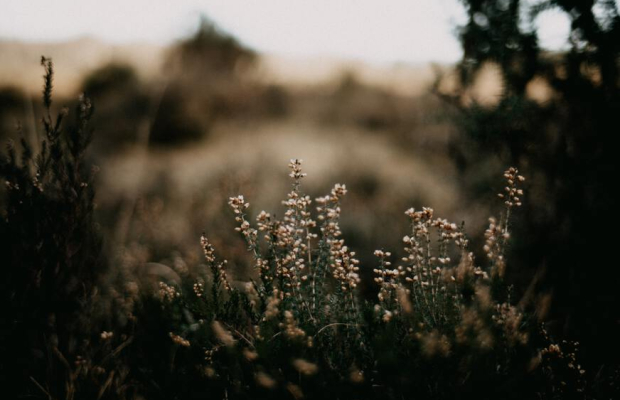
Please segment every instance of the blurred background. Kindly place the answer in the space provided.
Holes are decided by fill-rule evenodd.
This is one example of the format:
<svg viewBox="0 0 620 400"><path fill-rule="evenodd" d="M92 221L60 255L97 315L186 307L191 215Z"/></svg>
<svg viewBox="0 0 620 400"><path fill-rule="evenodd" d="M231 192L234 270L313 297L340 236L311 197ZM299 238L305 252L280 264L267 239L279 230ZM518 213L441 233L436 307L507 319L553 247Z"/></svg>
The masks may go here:
<svg viewBox="0 0 620 400"><path fill-rule="evenodd" d="M230 260L232 278L242 280L250 274L244 244L234 231L234 220L227 205L228 197L243 193L251 204L252 217L262 210L282 215L281 201L290 187L286 166L289 158L302 158L308 175L303 188L312 198L327 193L335 182L346 184L349 191L342 210L343 235L362 260L363 276L372 274L374 249L398 251L409 228L403 211L430 205L437 215L465 225L480 265L485 263L481 247L488 217L500 213L501 172L516 165L528 179L523 209L517 213L508 271L518 297L533 308L548 303L551 330L589 343L584 352L593 361L617 360L619 326L617 272L613 261L616 165L615 144L620 108L620 25L618 1L402 0L381 4L371 1L179 1L175 2L3 1L0 16L0 141L17 140L19 123L23 135L34 144L41 133L41 54L53 59L56 71L54 108L73 107L82 92L95 104L95 137L89 153L90 162L100 168L96 180L97 215L112 269L131 276L148 275L153 268L191 268L201 262L200 235L204 230L220 253ZM363 290L373 295L371 283Z"/></svg>

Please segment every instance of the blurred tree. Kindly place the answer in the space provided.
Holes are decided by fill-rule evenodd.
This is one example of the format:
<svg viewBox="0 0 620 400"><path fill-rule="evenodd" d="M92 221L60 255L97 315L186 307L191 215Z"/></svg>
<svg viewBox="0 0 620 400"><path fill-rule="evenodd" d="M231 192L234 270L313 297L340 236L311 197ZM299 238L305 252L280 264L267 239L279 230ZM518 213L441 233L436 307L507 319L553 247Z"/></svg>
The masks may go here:
<svg viewBox="0 0 620 400"><path fill-rule="evenodd" d="M552 317L557 323L557 331L586 342L585 355L593 362L618 362L620 329L619 296L616 287L619 275L614 263L615 238L613 231L617 221L613 185L617 175L616 137L619 131L620 101L620 20L616 3L610 0L549 0L532 2L516 0L462 0L468 16L467 23L457 30L465 54L458 66L458 88L450 93L440 89L440 78L435 87L437 93L460 110L459 124L462 133L452 146L452 152L468 190L481 195L490 190L488 170L496 171L499 167L488 168L489 164L520 165L530 177L530 195L526 197L526 215L516 228L523 231L512 250L514 280L523 290L535 271L544 271L537 285L553 293ZM539 48L536 17L549 10L561 11L570 19L569 51L552 53ZM483 104L471 95L482 68L490 63L497 65L502 79L501 96L492 104ZM538 83L548 88L548 95L543 101L531 93Z"/></svg>
<svg viewBox="0 0 620 400"><path fill-rule="evenodd" d="M255 53L241 44L233 37L223 31L207 18L203 16L199 28L193 36L182 41L172 48L167 57L165 68L169 81L162 97L152 129L150 138L152 143L167 145L199 139L206 135L214 122L220 118L234 116L244 110L250 96L241 77L253 67L256 59Z"/></svg>
<svg viewBox="0 0 620 400"><path fill-rule="evenodd" d="M135 143L139 138L140 127L148 117L152 102L149 98L147 90L141 82L133 67L124 64L110 63L94 70L83 79L82 90L97 106L97 113L93 118L93 124L98 127L98 134L95 140L95 147L100 150L116 150L120 144Z"/></svg>
<svg viewBox="0 0 620 400"><path fill-rule="evenodd" d="M90 96L98 96L108 92L138 86L139 82L136 72L131 66L122 64L112 63L97 69L85 77L83 85L84 93Z"/></svg>
<svg viewBox="0 0 620 400"><path fill-rule="evenodd" d="M207 17L203 16L197 31L192 37L179 43L170 53L166 67L173 73L180 73L184 75L193 75L197 73L203 75L207 73L228 76L237 72L243 72L252 66L256 58L256 54L237 41L234 37L223 31Z"/></svg>

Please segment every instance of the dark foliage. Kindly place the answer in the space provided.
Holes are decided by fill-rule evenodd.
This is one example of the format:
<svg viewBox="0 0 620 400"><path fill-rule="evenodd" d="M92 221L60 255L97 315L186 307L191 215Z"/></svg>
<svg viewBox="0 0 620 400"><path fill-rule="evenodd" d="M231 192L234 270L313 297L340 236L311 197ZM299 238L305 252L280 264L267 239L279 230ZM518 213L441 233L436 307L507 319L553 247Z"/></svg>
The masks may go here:
<svg viewBox="0 0 620 400"><path fill-rule="evenodd" d="M27 99L26 95L23 92L16 88L10 87L5 87L0 89L0 140L6 140L10 137L13 137L15 128L17 122L12 116L23 114L23 107Z"/></svg>
<svg viewBox="0 0 620 400"><path fill-rule="evenodd" d="M149 125L148 121L153 103L146 88L139 79L135 71L131 66L113 63L94 70L86 76L82 84L82 91L97 104L97 112L93 117L93 125L97 126L98 132L94 147L101 151L117 150L123 145L136 143L143 139L145 129Z"/></svg>
<svg viewBox="0 0 620 400"><path fill-rule="evenodd" d="M616 137L618 133L620 109L620 18L614 1L553 0L540 2L528 9L525 1L463 0L469 21L458 30L465 56L458 67L463 90L453 96L442 95L460 110L461 138L453 145L453 154L462 174L466 189L487 196L489 192L488 177L483 172L494 159L502 165L518 164L531 179L532 195L525 199L526 215L517 225L519 232L529 232L514 243L510 257L519 267L513 278L523 290L536 270L544 271L537 287L554 294L552 311L556 331L581 340L585 344L584 353L590 362L617 363L620 356L620 318L617 309L620 299L615 288L619 277L618 270L613 265L611 249L615 247L612 231L617 222L613 186L618 169ZM550 54L539 49L536 29L527 28L540 13L553 8L565 13L571 21L568 52ZM504 85L503 94L497 105L487 106L462 102L466 91L485 62L493 62L500 66ZM526 86L536 77L545 79L556 95L542 104L529 99Z"/></svg>
<svg viewBox="0 0 620 400"><path fill-rule="evenodd" d="M63 366L82 343L77 339L83 334L84 305L93 293L97 279L102 271L101 242L93 218L93 197L92 172L85 160L85 151L92 137L92 131L88 125L94 109L87 98L81 98L75 112L76 121L71 130L64 131L62 127L68 112L64 108L55 118L51 115L52 98L53 66L50 59L42 58L41 62L45 70L43 96L45 115L42 119L43 137L35 147L22 138L18 147L10 143L0 162L0 174L2 178L2 218L0 222L0 249L2 269L0 288L2 307L0 372L4 393L12 393L17 387L22 394L33 393L42 394L34 382L48 386L45 390L57 396L67 392L65 378L70 368Z"/></svg>

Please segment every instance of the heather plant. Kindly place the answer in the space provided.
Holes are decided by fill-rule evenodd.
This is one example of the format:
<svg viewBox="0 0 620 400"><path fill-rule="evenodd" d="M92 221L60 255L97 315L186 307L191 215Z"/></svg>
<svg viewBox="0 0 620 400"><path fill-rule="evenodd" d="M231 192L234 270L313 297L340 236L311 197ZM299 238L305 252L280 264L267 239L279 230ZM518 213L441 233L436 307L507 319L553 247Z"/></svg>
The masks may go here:
<svg viewBox="0 0 620 400"><path fill-rule="evenodd" d="M405 211L412 230L403 238L404 252L397 267L390 251L377 250L378 265L374 270L378 292L374 302L360 296L360 266L354 251L345 244L339 224L342 200L348 189L337 183L328 195L312 200L302 192L301 182L306 175L301 168L301 160L293 159L289 164L292 189L282 203L285 208L282 220L262 210L251 223L249 204L242 195L228 199L239 231L253 260L255 275L248 282L233 281L226 261L219 258L207 236L200 239L205 258L204 271L179 283L160 282L156 293L166 313L178 316L168 326L170 344L175 347L174 363L185 368L194 361L193 378L203 382L199 387L231 397L267 396L271 397L398 398L405 396L458 397L463 389L484 397L563 396L578 395L584 386L565 387L563 371L577 374L577 382L583 383L583 370L576 360L562 370L551 366L560 349L521 306L514 305L510 286L503 282L507 264L505 254L510 242L510 221L524 194L520 186L525 179L514 167L503 173L507 184L499 195L505 207L500 219L491 218L485 236L484 253L487 259L484 267L478 266L463 227L435 216L431 208Z"/></svg>

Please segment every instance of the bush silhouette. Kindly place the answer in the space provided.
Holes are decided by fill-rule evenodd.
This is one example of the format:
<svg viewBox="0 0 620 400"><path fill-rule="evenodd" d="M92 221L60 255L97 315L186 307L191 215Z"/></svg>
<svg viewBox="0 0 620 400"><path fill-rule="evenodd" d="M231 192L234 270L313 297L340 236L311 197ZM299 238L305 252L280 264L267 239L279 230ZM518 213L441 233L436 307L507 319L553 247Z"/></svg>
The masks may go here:
<svg viewBox="0 0 620 400"><path fill-rule="evenodd" d="M553 292L553 312L558 325L585 342L592 361L616 362L620 353L620 344L614 338L620 335L616 308L620 298L612 288L619 276L617 269L611 267L611 253L606 250L614 247L608 217L615 214L614 196L608 187L618 171L615 139L618 133L620 106L619 58L620 54L620 19L615 2L559 0L543 1L532 7L522 1L463 0L469 20L458 29L464 55L457 68L461 86L456 92L439 94L459 111L458 121L462 134L452 147L452 152L468 191L488 194L488 176L484 172L490 165L521 164L532 179L532 194L526 201L526 217L519 224L519 228L531 233L514 244L511 256L527 273L515 274L514 278L524 289L535 270L545 271L537 285ZM537 30L527 28L541 13L551 9L560 10L570 19L569 50L554 54L539 49ZM483 105L468 97L477 75L486 63L496 63L502 76L502 93L496 104ZM546 82L554 95L545 102L534 101L528 93L528 87L537 79Z"/></svg>
<svg viewBox="0 0 620 400"><path fill-rule="evenodd" d="M65 378L67 373L59 358L74 356L89 327L84 326L85 308L104 269L101 240L93 218L94 203L93 172L85 159L85 152L93 135L89 123L94 108L86 97L80 99L75 111L76 122L70 130L63 130L63 122L68 112L64 109L54 119L51 115L53 69L51 60L42 57L42 64L45 69L43 136L36 153L31 144L22 138L20 148L10 145L0 161L0 173L3 182L2 215L0 222L0 245L3 278L0 283L1 301L3 305L1 338L0 375L3 380L3 386L10 396L23 393L24 388L33 387L33 380L49 385L47 390L57 396L68 396ZM41 393L36 388L31 391Z"/></svg>

